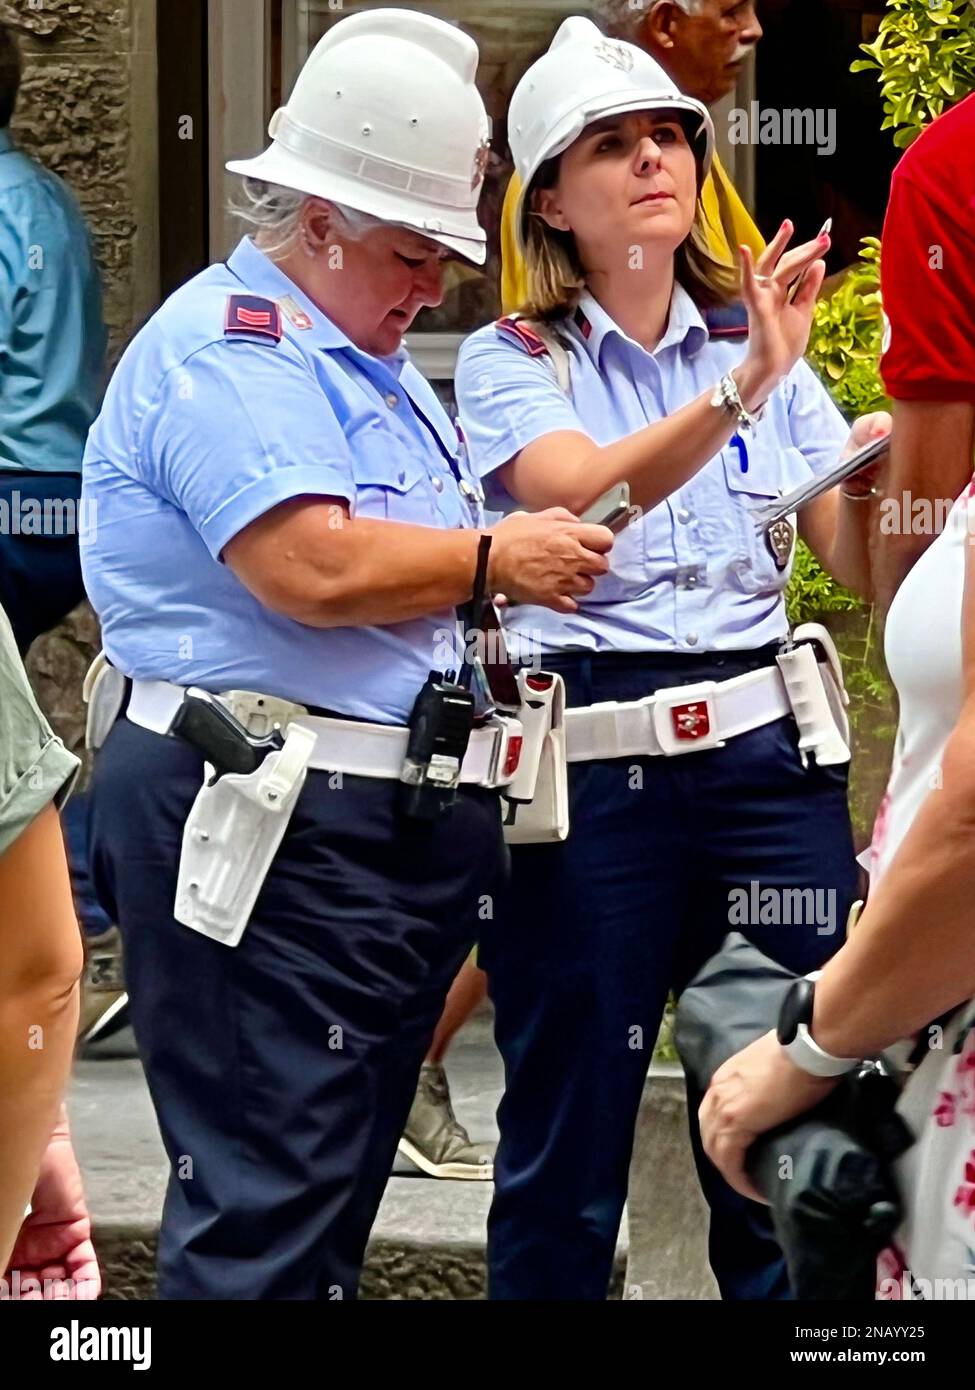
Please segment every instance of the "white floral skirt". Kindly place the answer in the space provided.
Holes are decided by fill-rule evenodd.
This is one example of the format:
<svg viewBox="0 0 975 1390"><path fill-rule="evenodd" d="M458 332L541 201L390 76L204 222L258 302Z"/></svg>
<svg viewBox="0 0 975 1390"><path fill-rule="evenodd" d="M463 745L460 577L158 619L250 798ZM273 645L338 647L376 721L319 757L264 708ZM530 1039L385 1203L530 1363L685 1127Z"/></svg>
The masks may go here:
<svg viewBox="0 0 975 1390"><path fill-rule="evenodd" d="M905 1216L895 1243L881 1255L878 1265L878 1299L975 1299L975 999L949 1019L942 1038L934 1034L931 1050L907 1081L897 1108L918 1139L895 1165Z"/></svg>

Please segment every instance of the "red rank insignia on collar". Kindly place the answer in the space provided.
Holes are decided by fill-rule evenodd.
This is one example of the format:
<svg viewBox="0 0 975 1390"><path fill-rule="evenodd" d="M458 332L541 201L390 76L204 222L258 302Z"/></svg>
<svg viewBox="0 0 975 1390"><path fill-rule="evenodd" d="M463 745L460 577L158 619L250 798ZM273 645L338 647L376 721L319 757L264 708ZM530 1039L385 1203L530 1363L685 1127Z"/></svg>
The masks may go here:
<svg viewBox="0 0 975 1390"><path fill-rule="evenodd" d="M275 301L252 295L231 295L228 299L225 322L225 335L236 334L268 338L277 344L283 336L280 307Z"/></svg>

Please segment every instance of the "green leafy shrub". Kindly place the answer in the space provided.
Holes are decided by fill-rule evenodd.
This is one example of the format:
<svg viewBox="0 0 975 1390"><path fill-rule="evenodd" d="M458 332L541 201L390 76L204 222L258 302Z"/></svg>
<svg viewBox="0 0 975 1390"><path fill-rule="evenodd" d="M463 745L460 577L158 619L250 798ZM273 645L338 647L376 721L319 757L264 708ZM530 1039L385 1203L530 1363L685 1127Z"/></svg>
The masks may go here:
<svg viewBox="0 0 975 1390"><path fill-rule="evenodd" d="M850 418L889 407L879 372L883 326L880 289L879 240L870 236L862 241L862 260L850 269L839 288L816 306L807 359L820 376L839 408ZM854 611L863 607L862 601L841 586L823 571L811 553L800 541L787 597L788 617L793 625L830 613Z"/></svg>
<svg viewBox="0 0 975 1390"><path fill-rule="evenodd" d="M850 800L851 817L858 843L868 842L875 807L886 778L886 766L895 726L891 689L884 671L873 609L825 573L807 547L800 542L786 599L789 622L794 627L809 620L826 622L837 644L844 667L854 745ZM861 261L852 267L835 293L817 304L807 358L848 418L889 406L879 371L883 331L880 289L879 240L871 237L862 240Z"/></svg>
<svg viewBox="0 0 975 1390"><path fill-rule="evenodd" d="M861 261L850 268L841 286L829 297L817 303L806 359L819 373L838 406L850 417L889 407L879 370L883 330L879 264L880 242L876 237L866 237L861 244Z"/></svg>
<svg viewBox="0 0 975 1390"><path fill-rule="evenodd" d="M894 129L894 144L901 149L911 144L926 124L975 88L975 9L969 0L888 0L888 11L880 23L878 36L872 43L859 46L870 58L856 61L850 71L879 70L884 113L881 129Z"/></svg>

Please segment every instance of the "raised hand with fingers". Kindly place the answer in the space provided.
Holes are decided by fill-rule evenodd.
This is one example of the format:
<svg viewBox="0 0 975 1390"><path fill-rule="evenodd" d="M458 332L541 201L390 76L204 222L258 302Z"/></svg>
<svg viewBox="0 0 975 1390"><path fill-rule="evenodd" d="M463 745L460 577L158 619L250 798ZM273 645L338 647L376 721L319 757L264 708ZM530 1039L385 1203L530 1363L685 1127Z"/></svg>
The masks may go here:
<svg viewBox="0 0 975 1390"><path fill-rule="evenodd" d="M742 298L748 311L749 329L749 352L741 367L734 372L744 403L750 409L758 408L804 353L808 342L816 301L826 270L823 257L829 249L830 237L825 231L815 239L790 250L786 249L793 234L793 224L786 219L757 262L748 247L741 246L742 272ZM793 297L790 291L801 276L802 281Z"/></svg>

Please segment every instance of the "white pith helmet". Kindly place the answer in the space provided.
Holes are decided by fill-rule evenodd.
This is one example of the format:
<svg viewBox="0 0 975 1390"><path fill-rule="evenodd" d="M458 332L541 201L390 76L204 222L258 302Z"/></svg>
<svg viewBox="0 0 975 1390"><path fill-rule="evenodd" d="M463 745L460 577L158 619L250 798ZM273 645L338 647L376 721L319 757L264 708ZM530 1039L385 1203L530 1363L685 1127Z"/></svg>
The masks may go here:
<svg viewBox="0 0 975 1390"><path fill-rule="evenodd" d="M566 150L590 124L605 117L635 111L664 109L685 112L696 118L691 141L706 177L714 151L714 127L706 105L683 93L660 65L639 46L606 37L590 20L575 15L562 22L547 52L528 69L513 92L508 115L508 139L522 187L515 211L515 233L520 246L524 248L523 223L530 183L543 163Z"/></svg>
<svg viewBox="0 0 975 1390"><path fill-rule="evenodd" d="M336 201L391 223L409 226L479 265L486 260L486 238L475 214L489 150L490 122L474 81L479 55L475 40L447 22L415 11L389 8L353 14L331 27L304 63L287 104L276 111L268 127L272 145L255 158L227 162L228 171Z"/></svg>

